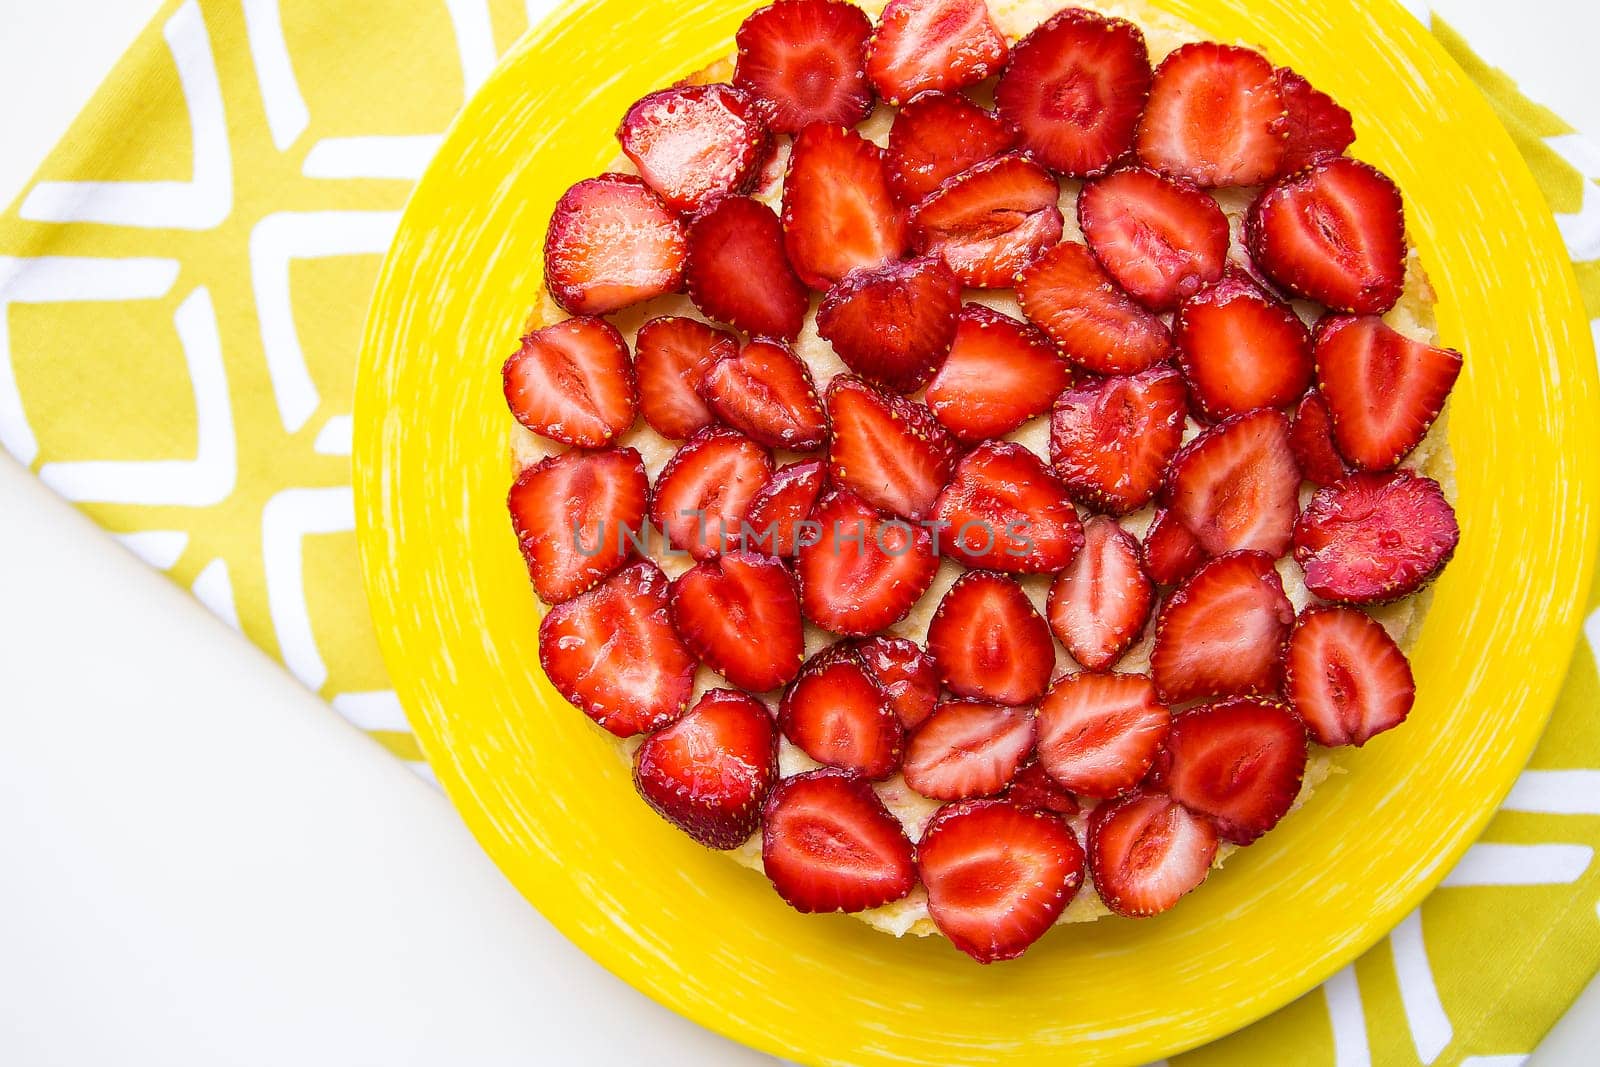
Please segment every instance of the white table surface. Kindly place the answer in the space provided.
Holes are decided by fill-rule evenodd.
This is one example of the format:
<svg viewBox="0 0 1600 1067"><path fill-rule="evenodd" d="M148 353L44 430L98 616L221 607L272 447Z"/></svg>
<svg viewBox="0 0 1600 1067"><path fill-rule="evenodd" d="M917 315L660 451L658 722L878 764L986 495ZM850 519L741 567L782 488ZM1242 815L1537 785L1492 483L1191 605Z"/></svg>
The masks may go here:
<svg viewBox="0 0 1600 1067"><path fill-rule="evenodd" d="M477 849L443 797L341 721L271 662L0 455L0 991L0 1061L12 1065L282 1065L568 1063L673 1065L771 1063L670 1014L599 969L528 908ZM0 201L11 200L157 4L157 0L0 0ZM1584 129L1600 133L1600 97L1593 74L1600 8L1586 0L1439 0L1433 5L1530 92ZM1600 1036L1600 982L1589 989L1533 1059L1539 1064L1590 1063Z"/></svg>

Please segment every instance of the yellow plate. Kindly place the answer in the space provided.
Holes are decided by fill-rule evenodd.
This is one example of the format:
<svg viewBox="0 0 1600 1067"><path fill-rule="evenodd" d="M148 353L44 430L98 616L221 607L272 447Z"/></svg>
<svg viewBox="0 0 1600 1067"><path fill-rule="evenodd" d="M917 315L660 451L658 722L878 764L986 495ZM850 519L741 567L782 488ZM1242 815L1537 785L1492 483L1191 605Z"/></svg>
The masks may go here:
<svg viewBox="0 0 1600 1067"><path fill-rule="evenodd" d="M508 424L498 374L540 281L542 232L558 194L614 156L613 128L631 100L725 55L748 2L600 0L564 9L522 41L464 111L412 198L383 271L364 339L356 418L360 538L373 609L394 683L432 766L482 845L532 904L594 958L650 996L715 1030L781 1056L814 1063L903 1064L1137 1063L1193 1046L1249 1023L1306 991L1374 942L1419 902L1481 830L1535 745L1572 652L1592 562L1600 424L1592 344L1562 244L1536 185L1483 99L1415 21L1385 0L1311 6L1296 0L1168 0L1162 4L1216 38L1257 41L1339 98L1357 115L1358 153L1393 174L1407 195L1410 228L1439 291L1442 334L1468 355L1452 414L1464 536L1414 654L1421 698L1407 726L1345 761L1352 769L1165 917L1054 930L1020 962L980 968L937 939L896 941L843 916L805 917L788 910L760 876L696 846L638 802L613 742L557 696L537 669L537 608L505 514Z"/></svg>

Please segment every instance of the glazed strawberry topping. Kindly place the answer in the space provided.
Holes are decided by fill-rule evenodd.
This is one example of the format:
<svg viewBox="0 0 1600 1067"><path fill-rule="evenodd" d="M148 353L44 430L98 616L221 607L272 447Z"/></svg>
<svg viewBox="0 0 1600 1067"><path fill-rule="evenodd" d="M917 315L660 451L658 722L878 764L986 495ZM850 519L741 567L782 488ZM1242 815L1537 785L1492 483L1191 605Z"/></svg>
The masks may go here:
<svg viewBox="0 0 1600 1067"><path fill-rule="evenodd" d="M1283 106L1271 64L1259 52L1209 41L1183 45L1169 54L1156 70L1147 105L1138 129L1136 152L1146 165L1202 186L1241 186L1258 184L1278 174L1284 154Z"/></svg>
<svg viewBox="0 0 1600 1067"><path fill-rule="evenodd" d="M862 380L842 374L829 383L826 400L831 433L828 453L830 478L837 484L851 489L869 504L909 520L927 516L955 467L957 446L923 405L879 391Z"/></svg>
<svg viewBox="0 0 1600 1067"><path fill-rule="evenodd" d="M1337 449L1333 439L1332 418L1327 402L1315 388L1302 398L1295 411L1290 432L1290 445L1297 464L1306 480L1322 486L1341 479L1348 471L1348 465Z"/></svg>
<svg viewBox="0 0 1600 1067"><path fill-rule="evenodd" d="M732 429L713 426L696 434L673 456L658 475L650 506L650 517L674 548L689 552L694 559L703 560L736 546L753 499L766 483L772 469L771 458L765 449Z"/></svg>
<svg viewBox="0 0 1600 1067"><path fill-rule="evenodd" d="M1023 313L1058 344L1068 360L1095 374L1134 374L1168 357L1172 343L1167 324L1116 287L1084 245L1065 240L1038 258L1019 274L1015 285Z"/></svg>
<svg viewBox="0 0 1600 1067"><path fill-rule="evenodd" d="M1292 631L1286 656L1285 695L1313 740L1326 746L1362 745L1376 735L1399 725L1407 716L1415 699L1415 684L1410 666L1403 652L1380 624L1358 609L1336 606L1319 606L1304 610Z"/></svg>
<svg viewBox="0 0 1600 1067"><path fill-rule="evenodd" d="M717 196L745 191L755 176L769 144L767 131L750 96L725 82L701 85L681 85L644 96L628 110L616 135L623 151L636 166L642 179L671 207L684 212L695 212Z"/></svg>
<svg viewBox="0 0 1600 1067"><path fill-rule="evenodd" d="M1155 590L1142 568L1138 542L1109 518L1097 515L1083 526L1084 545L1068 567L1057 574L1048 595L1048 621L1056 637L1079 664L1092 671L1109 670L1142 634L1152 611Z"/></svg>
<svg viewBox="0 0 1600 1067"><path fill-rule="evenodd" d="M1237 550L1261 551L1276 557L1286 550L1296 517L1301 476L1289 446L1288 419L1274 409L1261 409L1220 422L1195 438L1174 458L1169 471L1168 507L1190 531L1205 552L1214 555Z"/></svg>
<svg viewBox="0 0 1600 1067"><path fill-rule="evenodd" d="M869 43L866 72L879 97L896 106L925 90L955 90L981 81L998 71L1007 56L1007 45L983 0L890 0Z"/></svg>
<svg viewBox="0 0 1600 1067"><path fill-rule="evenodd" d="M714 328L696 319L665 315L648 321L637 330L634 361L638 382L640 413L656 432L670 439L684 439L717 420L696 391L708 370L720 359L738 355L738 340L734 335Z"/></svg>
<svg viewBox="0 0 1600 1067"><path fill-rule="evenodd" d="M1375 470L1391 468L1418 446L1441 411L1462 367L1462 358L1459 352L1410 339L1374 316L1354 317L1338 316L1324 319L1317 328L1315 353L1318 384L1327 406L1338 451L1358 469Z"/></svg>
<svg viewBox="0 0 1600 1067"><path fill-rule="evenodd" d="M706 316L734 326L754 336L791 340L799 334L810 302L805 286L795 275L785 255L781 222L769 207L751 198L730 196L720 199L691 222L688 232L685 274L690 299Z"/></svg>
<svg viewBox="0 0 1600 1067"><path fill-rule="evenodd" d="M1015 143L1016 134L999 116L958 93L929 93L919 95L897 111L888 138L886 154L891 184L903 206L914 206L948 179L1005 151Z"/></svg>
<svg viewBox="0 0 1600 1067"><path fill-rule="evenodd" d="M1057 784L1081 796L1109 798L1129 791L1143 779L1159 753L1167 735L1170 718L1168 709L1158 700L1153 682L1145 675L1087 672L1067 675L1056 681L1042 699L1037 711L1039 764Z"/></svg>
<svg viewBox="0 0 1600 1067"><path fill-rule="evenodd" d="M1058 205L1060 189L1050 173L1023 153L1012 153L981 163L943 183L916 207L911 217L912 239L918 251L941 257L965 286L984 288L1009 288L1018 272L1061 239L1064 220Z"/></svg>
<svg viewBox="0 0 1600 1067"><path fill-rule="evenodd" d="M1274 72L1274 80L1284 107L1283 129L1286 137L1279 173L1287 175L1327 158L1341 155L1355 140L1351 114L1326 94L1316 89L1303 77L1290 68L1280 68Z"/></svg>
<svg viewBox="0 0 1600 1067"><path fill-rule="evenodd" d="M826 484L826 473L821 460L809 460L794 463L776 470L751 500L745 518L747 529L745 547L783 557L793 557L806 540L816 540L820 535L820 528L810 523L812 514Z"/></svg>
<svg viewBox="0 0 1600 1067"><path fill-rule="evenodd" d="M1219 420L1257 408L1287 406L1304 393L1312 377L1311 338L1304 324L1290 306L1268 295L1242 272L1230 272L1217 283L1180 304L1172 333L1184 375L1189 382L1198 415L1209 420Z"/></svg>
<svg viewBox="0 0 1600 1067"><path fill-rule="evenodd" d="M1145 533L1141 548L1141 559L1146 573L1157 583L1163 585L1176 585L1188 578L1208 557L1189 530L1168 509L1157 509Z"/></svg>
<svg viewBox="0 0 1600 1067"><path fill-rule="evenodd" d="M753 692L764 692L777 688L796 677L803 658L803 627L795 581L782 561L758 554L738 550L697 564L672 581L669 601L671 624L697 658L737 687Z"/></svg>
<svg viewBox="0 0 1600 1067"><path fill-rule="evenodd" d="M887 698L849 645L834 645L811 658L784 694L779 706L779 724L785 736L810 757L823 765L847 769L870 779L883 779L900 766L904 737L903 727Z"/></svg>
<svg viewBox="0 0 1600 1067"><path fill-rule="evenodd" d="M832 0L780 0L751 14L740 27L736 39L738 52L734 83L753 96L772 130L794 134L811 123L851 126L868 116L873 96L864 71L867 42L872 30L869 20L856 5Z"/></svg>
<svg viewBox="0 0 1600 1067"><path fill-rule="evenodd" d="M934 710L940 691L940 680L933 661L916 643L908 639L888 636L878 636L857 643L856 653L872 678L887 697L905 729L909 731L920 725Z"/></svg>
<svg viewBox="0 0 1600 1067"><path fill-rule="evenodd" d="M1085 184L1078 201L1078 217L1088 246L1104 269L1122 288L1152 310L1165 311L1221 277L1229 246L1229 225L1221 209L1210 195L1142 168L1128 168Z"/></svg>
<svg viewBox="0 0 1600 1067"><path fill-rule="evenodd" d="M759 827L762 808L778 775L776 738L770 713L763 704L744 693L715 688L705 693L683 717L647 738L634 755L634 782L641 797L656 811L701 844L714 849L732 849L745 842Z"/></svg>
<svg viewBox="0 0 1600 1067"><path fill-rule="evenodd" d="M927 590L939 565L929 530L881 513L847 490L836 490L819 502L813 514L819 539L799 547L796 562L804 614L811 622L834 633L860 636L874 633L902 619Z"/></svg>
<svg viewBox="0 0 1600 1067"><path fill-rule="evenodd" d="M718 418L761 444L776 448L804 451L818 448L826 438L824 414L808 368L787 347L776 341L758 340L750 342L737 355L722 359L707 371L697 391Z"/></svg>
<svg viewBox="0 0 1600 1067"><path fill-rule="evenodd" d="M562 443L589 448L604 447L632 424L637 408L637 391L627 346L620 333L604 319L578 316L538 330L524 337L520 348L503 365L504 393L512 413L520 423L537 434Z"/></svg>
<svg viewBox="0 0 1600 1067"><path fill-rule="evenodd" d="M916 883L914 851L899 822L889 813L865 779L844 770L822 769L784 779L772 790L763 817L762 855L764 871L781 897L799 912L858 912L906 897Z"/></svg>
<svg viewBox="0 0 1600 1067"><path fill-rule="evenodd" d="M558 603L586 591L621 566L632 555L628 535L642 532L649 487L642 459L634 448L594 452L574 451L551 456L522 471L509 492L508 503L516 533L536 592L547 603Z"/></svg>
<svg viewBox="0 0 1600 1067"><path fill-rule="evenodd" d="M904 773L907 784L926 798L950 801L995 795L1005 788L1034 746L1035 732L1034 718L1029 710L972 700L960 700L941 703L911 737L907 745Z"/></svg>
<svg viewBox="0 0 1600 1067"><path fill-rule="evenodd" d="M1136 793L1117 801L1096 807L1089 818L1087 855L1090 872L1102 901L1115 913L1131 917L1148 917L1171 909L1181 897L1203 883L1215 858L1218 842L1216 828L1208 818L1192 813L1162 793Z"/></svg>
<svg viewBox="0 0 1600 1067"><path fill-rule="evenodd" d="M1054 780L1039 761L1035 760L1027 763L1019 769L1002 797L1018 807L1049 812L1070 817L1079 814L1080 807L1071 793Z"/></svg>
<svg viewBox="0 0 1600 1067"><path fill-rule="evenodd" d="M877 267L898 259L908 246L907 228L891 190L883 150L855 132L832 125L817 124L806 127L794 140L784 184L782 219L786 252L801 279L814 289L825 290L857 268Z"/></svg>
<svg viewBox="0 0 1600 1067"><path fill-rule="evenodd" d="M927 387L925 401L937 420L958 439L967 443L1004 436L1049 409L1052 400L1071 383L1071 371L1052 343L1037 328L977 303L962 306L949 352Z"/></svg>
<svg viewBox="0 0 1600 1067"><path fill-rule="evenodd" d="M1277 692L1281 682L1283 649L1295 615L1270 556L1257 552L1230 552L1207 562L1168 598L1159 615L1150 660L1152 673L1161 698L1169 704L1200 698L1240 694L1268 694Z"/></svg>
<svg viewBox="0 0 1600 1067"><path fill-rule="evenodd" d="M558 201L545 239L544 256L545 283L550 294L561 307L575 315L602 315L682 288L686 248L684 227L673 213L638 176L607 174L575 183Z"/></svg>
<svg viewBox="0 0 1600 1067"><path fill-rule="evenodd" d="M972 566L1014 573L1050 573L1069 565L1083 543L1083 528L1065 487L1033 452L1013 443L987 442L974 448L958 463L952 479L940 495L934 509L941 553Z"/></svg>
<svg viewBox="0 0 1600 1067"><path fill-rule="evenodd" d="M1032 704L1045 692L1055 660L1049 628L1021 587L1007 576L987 571L969 571L957 579L942 599L929 626L927 648L947 689L958 696L1014 706Z"/></svg>
<svg viewBox="0 0 1600 1067"><path fill-rule="evenodd" d="M1322 599L1357 604L1383 603L1414 593L1428 583L1449 561L1461 536L1453 509L1436 481L1404 471L1385 473L1358 473L1317 490L1294 529L1294 558L1304 569L1307 588Z"/></svg>
<svg viewBox="0 0 1600 1067"><path fill-rule="evenodd" d="M1149 503L1161 486L1169 464L1181 444L1187 409L1187 393L1179 373L1162 365L1131 376L1094 379L1060 394L1051 417L1050 453L1055 470L1074 498L1087 505L1118 516Z"/></svg>
<svg viewBox="0 0 1600 1067"><path fill-rule="evenodd" d="M830 289L821 303L817 316L818 332L853 371L895 392L908 393L924 385L945 355L954 337L962 287L947 266L938 257L926 257L879 268L858 270Z"/></svg>
<svg viewBox="0 0 1600 1067"><path fill-rule="evenodd" d="M1305 729L1284 705L1256 698L1242 698L1198 707L1173 717L1162 766L1158 767L1159 780L1172 797L1194 812L1211 817L1224 840L1247 845L1271 828L1287 813L1299 791L1307 759Z"/></svg>

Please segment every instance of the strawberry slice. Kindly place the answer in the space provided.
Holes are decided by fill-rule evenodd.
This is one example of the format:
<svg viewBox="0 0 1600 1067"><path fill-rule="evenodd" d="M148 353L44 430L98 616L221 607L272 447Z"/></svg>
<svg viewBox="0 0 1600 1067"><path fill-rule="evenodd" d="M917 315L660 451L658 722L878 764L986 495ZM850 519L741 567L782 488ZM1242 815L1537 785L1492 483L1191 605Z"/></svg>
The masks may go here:
<svg viewBox="0 0 1600 1067"><path fill-rule="evenodd" d="M1294 529L1294 557L1304 570L1308 589L1325 600L1357 604L1376 604L1398 599L1419 590L1441 571L1454 552L1461 536L1453 509L1436 481L1404 471L1385 473L1358 473L1316 491Z"/></svg>
<svg viewBox="0 0 1600 1067"><path fill-rule="evenodd" d="M1169 704L1206 697L1277 693L1282 679L1281 660L1294 615L1271 557L1263 552L1229 552L1205 563L1168 598L1157 618L1150 668L1161 700Z"/></svg>
<svg viewBox="0 0 1600 1067"><path fill-rule="evenodd" d="M1095 888L1105 905L1117 914L1130 917L1148 917L1171 909L1181 897L1205 881L1219 844L1215 827L1207 818L1193 814L1162 793L1136 793L1111 803L1097 806L1090 815L1088 831L1088 864Z"/></svg>
<svg viewBox="0 0 1600 1067"><path fill-rule="evenodd" d="M751 501L744 520L748 531L744 547L782 557L793 557L803 544L820 536L820 528L809 522L827 479L821 459L794 463L776 470Z"/></svg>
<svg viewBox="0 0 1600 1067"><path fill-rule="evenodd" d="M1068 817L1079 815L1080 807L1073 795L1054 780L1038 760L1031 760L1023 765L1017 772L1002 798L1019 807L1049 812Z"/></svg>
<svg viewBox="0 0 1600 1067"><path fill-rule="evenodd" d="M920 252L941 257L965 285L982 288L1010 288L1017 273L1061 239L1064 219L1058 205L1060 189L1048 171L1022 153L1011 153L978 164L945 182L914 209L911 219L913 243Z"/></svg>
<svg viewBox="0 0 1600 1067"><path fill-rule="evenodd" d="M998 112L1021 132L1021 144L1050 169L1074 177L1091 177L1103 172L1129 153L1153 77L1143 35L1133 23L1073 7L1055 14L1017 43L994 91Z"/></svg>
<svg viewBox="0 0 1600 1067"><path fill-rule="evenodd" d="M825 290L855 269L877 267L900 258L909 243L906 225L893 196L883 150L849 129L820 124L806 127L793 142L784 184L782 221L787 255L802 280L814 289Z"/></svg>
<svg viewBox="0 0 1600 1067"><path fill-rule="evenodd" d="M785 692L779 706L779 726L788 739L818 763L848 770L870 779L884 779L900 767L905 731L887 699L849 645L833 645L811 658Z"/></svg>
<svg viewBox="0 0 1600 1067"><path fill-rule="evenodd" d="M1084 852L1070 828L1057 816L995 799L947 805L933 817L918 846L917 870L927 890L930 918L957 948L982 964L1018 957L1051 927L1081 886L1084 875Z"/></svg>
<svg viewBox="0 0 1600 1067"><path fill-rule="evenodd" d="M1442 410L1462 368L1461 353L1410 339L1374 316L1326 318L1318 324L1315 350L1317 379L1331 418L1333 436L1339 451L1358 469L1379 470L1393 467L1419 444Z"/></svg>
<svg viewBox="0 0 1600 1067"><path fill-rule="evenodd" d="M796 569L800 581L802 610L807 618L824 629L844 635L866 636L902 619L930 585L938 567L932 536L926 528L881 514L848 490L836 490L821 500L811 516L820 534L814 543L803 543L797 552Z"/></svg>
<svg viewBox="0 0 1600 1067"><path fill-rule="evenodd" d="M662 315L641 325L635 339L635 366L638 380L640 413L653 429L666 438L684 440L715 421L715 417L696 392L707 371L720 359L738 355L738 338L692 318Z"/></svg>
<svg viewBox="0 0 1600 1067"><path fill-rule="evenodd" d="M539 659L545 675L561 696L616 736L626 737L659 728L680 716L688 705L693 686L696 662L668 620L668 580L654 563L643 559L620 570L598 586L549 610L539 628Z"/></svg>
<svg viewBox="0 0 1600 1067"><path fill-rule="evenodd" d="M550 456L521 472L509 492L508 501L514 528L537 594L546 603L558 603L586 591L623 565L630 556L628 536L641 535L650 485L639 452L630 448L594 452L576 451Z"/></svg>
<svg viewBox="0 0 1600 1067"><path fill-rule="evenodd" d="M995 572L969 571L958 578L942 599L927 629L927 648L946 687L956 696L1014 706L1034 703L1045 692L1055 660L1050 630L1022 588L1014 580Z"/></svg>
<svg viewBox="0 0 1600 1067"><path fill-rule="evenodd" d="M1166 311L1222 276L1230 241L1228 220L1212 196L1140 167L1130 167L1086 183L1077 204L1079 223L1089 247L1104 270L1127 292L1151 310Z"/></svg>
<svg viewBox="0 0 1600 1067"><path fill-rule="evenodd" d="M839 374L828 384L826 402L831 432L828 455L830 476L834 483L851 489L869 504L907 519L920 519L928 514L955 467L956 446L925 406L906 399L881 392L856 377Z"/></svg>
<svg viewBox="0 0 1600 1067"><path fill-rule="evenodd" d="M557 202L544 241L544 274L547 290L560 306L574 315L602 315L682 288L686 248L685 230L679 219L638 176L609 173L575 183Z"/></svg>
<svg viewBox="0 0 1600 1067"><path fill-rule="evenodd" d="M757 173L769 145L768 132L750 96L725 82L699 85L681 85L647 95L635 103L626 114L616 135L623 152L635 165L644 181L671 207L682 212L695 212L718 196L745 191Z"/></svg>
<svg viewBox="0 0 1600 1067"><path fill-rule="evenodd" d="M877 636L857 643L855 652L873 680L885 694L907 732L916 728L932 713L940 692L940 680L932 659L915 642L908 639L889 636Z"/></svg>
<svg viewBox="0 0 1600 1067"><path fill-rule="evenodd" d="M1301 400L1296 409L1290 431L1290 445L1297 464L1305 478L1318 485L1330 484L1344 477L1348 470L1347 463L1337 450L1333 438L1332 418L1327 402L1314 387Z"/></svg>
<svg viewBox="0 0 1600 1067"><path fill-rule="evenodd" d="M623 336L606 320L586 316L568 319L525 335L518 351L508 358L503 367L504 392L510 410L520 423L536 434L562 443L587 448L604 447L634 423L638 400L633 368Z"/></svg>
<svg viewBox="0 0 1600 1067"><path fill-rule="evenodd" d="M799 912L859 912L904 898L916 884L914 849L899 822L891 815L866 780L849 772L829 768L784 778L769 795L763 819L762 855L764 871L780 896Z"/></svg>
<svg viewBox="0 0 1600 1067"><path fill-rule="evenodd" d="M1284 138L1281 129L1284 107L1271 64L1260 53L1241 47L1197 41L1174 50L1157 67L1136 140L1136 153L1146 165L1205 187L1255 185L1277 175L1284 153Z"/></svg>
<svg viewBox="0 0 1600 1067"><path fill-rule="evenodd" d="M1246 846L1273 827L1286 814L1298 794L1307 761L1306 730L1285 706L1268 700L1241 698L1197 707L1173 717L1160 777L1170 795L1190 810L1211 817L1223 839Z"/></svg>
<svg viewBox="0 0 1600 1067"><path fill-rule="evenodd" d="M1142 569L1138 542L1110 518L1095 516L1083 526L1083 546L1069 566L1058 574L1049 590L1047 615L1052 631L1077 662L1090 671L1109 670L1142 634L1150 616L1154 599L1153 585Z"/></svg>
<svg viewBox="0 0 1600 1067"><path fill-rule="evenodd" d="M1408 715L1415 700L1415 682L1408 659L1383 626L1362 611L1342 606L1313 606L1302 612L1291 634L1285 661L1285 696L1314 741L1326 746L1363 745L1376 735L1398 726Z"/></svg>
<svg viewBox="0 0 1600 1067"><path fill-rule="evenodd" d="M792 134L815 122L850 127L866 118L872 108L872 92L865 75L866 48L872 29L867 16L854 4L829 0L780 0L748 15L736 33L737 55L734 83L753 96L772 130Z"/></svg>
<svg viewBox="0 0 1600 1067"><path fill-rule="evenodd" d="M819 334L830 343L843 362L857 373L896 392L909 393L925 384L949 349L954 336L962 286L943 261L933 256L857 271L828 290L819 307L816 321Z"/></svg>
<svg viewBox="0 0 1600 1067"><path fill-rule="evenodd" d="M1192 575L1208 557L1190 531L1166 508L1157 510L1147 530L1141 547L1143 565L1146 573L1160 585L1177 585Z"/></svg>
<svg viewBox="0 0 1600 1067"><path fill-rule="evenodd" d="M985 109L958 93L929 93L908 102L896 113L888 138L886 156L891 185L902 205L914 206L948 179L1012 147L1017 135L995 112Z"/></svg>
<svg viewBox="0 0 1600 1067"><path fill-rule="evenodd" d="M1310 333L1291 307L1267 294L1241 271L1229 271L1219 282L1182 302L1173 323L1173 336L1183 374L1188 381L1199 416L1214 422L1259 407L1285 407L1305 392L1313 370Z"/></svg>
<svg viewBox="0 0 1600 1067"><path fill-rule="evenodd" d="M959 89L980 82L999 71L1007 56L1007 44L983 0L890 0L868 45L866 73L879 96L895 107L922 91Z"/></svg>
<svg viewBox="0 0 1600 1067"><path fill-rule="evenodd" d="M1071 383L1072 372L1053 344L1037 328L980 304L969 303L961 307L949 353L927 386L925 401L936 419L961 442L971 443L1004 436L1049 409L1055 398Z"/></svg>
<svg viewBox="0 0 1600 1067"><path fill-rule="evenodd" d="M803 627L795 581L785 564L772 557L738 550L697 564L672 581L669 599L671 621L684 643L697 658L737 687L754 692L765 692L785 684L795 677L803 660Z"/></svg>
<svg viewBox="0 0 1600 1067"><path fill-rule="evenodd" d="M938 522L940 551L969 565L1013 573L1050 573L1069 565L1084 542L1082 525L1065 487L1036 455L1019 444L990 441L976 447L960 461L951 480L939 497L933 512Z"/></svg>
<svg viewBox="0 0 1600 1067"><path fill-rule="evenodd" d="M690 299L708 317L731 324L751 335L793 340L799 333L810 305L808 292L790 266L784 251L782 225L769 207L748 197L724 196L694 218L689 227L685 275Z"/></svg>
<svg viewBox="0 0 1600 1067"><path fill-rule="evenodd" d="M1169 710L1158 700L1154 684L1146 675L1086 673L1067 674L1053 684L1037 708L1039 763L1058 785L1085 797L1112 798L1132 789L1145 777L1166 739L1170 718Z"/></svg>
<svg viewBox="0 0 1600 1067"><path fill-rule="evenodd" d="M748 695L724 688L707 691L683 717L647 738L634 755L634 786L649 806L705 847L722 850L737 848L758 829L763 806L778 775L776 735L767 707Z"/></svg>
<svg viewBox="0 0 1600 1067"><path fill-rule="evenodd" d="M1218 422L1186 444L1174 459L1168 472L1168 508L1194 535L1202 549L1213 556L1236 550L1262 551L1273 557L1286 552L1297 514L1299 485L1302 479L1289 446L1288 418L1275 409L1261 409Z"/></svg>
<svg viewBox="0 0 1600 1067"><path fill-rule="evenodd" d="M1029 710L970 700L957 700L940 704L910 738L905 754L904 778L913 790L931 799L951 801L994 795L1003 791L1034 746L1035 732L1034 718Z"/></svg>
<svg viewBox="0 0 1600 1067"><path fill-rule="evenodd" d="M1252 205L1245 225L1246 242L1253 260L1279 287L1337 310L1359 314L1382 314L1394 306L1404 290L1406 252L1402 196L1390 178L1367 164L1339 156L1313 165L1269 186Z"/></svg>
<svg viewBox="0 0 1600 1067"><path fill-rule="evenodd" d="M1273 77L1285 111L1282 127L1287 134L1279 174L1288 175L1322 160L1343 154L1355 140L1351 114L1326 94L1317 90L1303 77L1290 68L1277 68Z"/></svg>
<svg viewBox="0 0 1600 1067"><path fill-rule="evenodd" d="M1068 360L1096 374L1133 374L1167 358L1172 345L1167 324L1117 288L1085 245L1066 240L1040 256L1021 272L1016 280L1017 298L1026 317L1046 332L1060 347Z"/></svg>
<svg viewBox="0 0 1600 1067"><path fill-rule="evenodd" d="M1187 410L1187 391L1179 374L1168 366L1156 366L1131 376L1089 380L1059 395L1051 417L1050 454L1057 473L1075 499L1094 508L1117 516L1144 507L1160 488L1169 463L1181 445Z"/></svg>
<svg viewBox="0 0 1600 1067"><path fill-rule="evenodd" d="M752 499L766 483L773 469L769 452L730 428L713 426L699 432L677 451L659 473L650 505L650 518L664 533L671 547L688 552L696 560L706 560L737 545Z"/></svg>
<svg viewBox="0 0 1600 1067"><path fill-rule="evenodd" d="M756 339L745 346L736 356L723 358L706 373L698 392L715 414L724 422L766 446L804 452L819 447L826 438L826 426L822 408L808 368L780 342Z"/></svg>

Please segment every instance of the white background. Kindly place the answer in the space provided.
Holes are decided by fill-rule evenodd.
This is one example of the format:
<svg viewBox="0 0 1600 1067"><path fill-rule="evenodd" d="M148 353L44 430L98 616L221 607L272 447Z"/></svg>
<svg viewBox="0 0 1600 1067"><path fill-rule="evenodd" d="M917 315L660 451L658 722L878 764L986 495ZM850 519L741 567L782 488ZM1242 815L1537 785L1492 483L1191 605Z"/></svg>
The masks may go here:
<svg viewBox="0 0 1600 1067"><path fill-rule="evenodd" d="M669 1014L590 963L522 902L480 853L443 798L289 680L280 669L0 455L0 1061L12 1065L283 1065L566 1063L736 1064L769 1062ZM0 0L0 203L11 200L157 5L155 0ZM1600 43L1600 7L1587 0L1439 0L1434 6L1528 91L1586 130L1600 134L1600 93L1592 70ZM1600 1037L1600 983L1589 990L1535 1057L1537 1064L1591 1063ZM86 381L85 388L116 389L119 383Z"/></svg>

